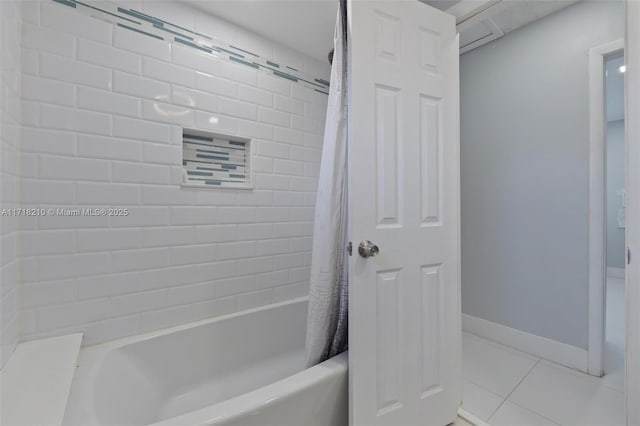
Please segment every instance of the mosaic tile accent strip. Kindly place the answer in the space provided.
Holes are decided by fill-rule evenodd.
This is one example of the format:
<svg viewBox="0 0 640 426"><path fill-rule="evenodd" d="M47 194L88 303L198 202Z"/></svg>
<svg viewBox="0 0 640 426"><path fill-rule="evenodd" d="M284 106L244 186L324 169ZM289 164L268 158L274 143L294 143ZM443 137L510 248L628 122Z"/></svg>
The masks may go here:
<svg viewBox="0 0 640 426"><path fill-rule="evenodd" d="M183 129L183 184L189 185L236 188L252 188L252 183L250 165L250 143L249 139L194 130Z"/></svg>
<svg viewBox="0 0 640 426"><path fill-rule="evenodd" d="M328 94L329 82L323 79L315 77L283 64L279 64L239 47L227 44L212 37L151 16L138 11L104 3L97 7L79 0L50 0L63 5L68 6L93 17L110 22L122 28L170 43L177 43L213 55L224 60L232 61L293 82L299 83L320 93Z"/></svg>

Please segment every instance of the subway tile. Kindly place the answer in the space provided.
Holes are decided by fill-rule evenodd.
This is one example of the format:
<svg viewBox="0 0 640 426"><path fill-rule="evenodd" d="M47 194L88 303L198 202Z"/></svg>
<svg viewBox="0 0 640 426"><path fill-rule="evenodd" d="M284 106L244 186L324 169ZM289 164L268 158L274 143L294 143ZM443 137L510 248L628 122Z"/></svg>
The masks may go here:
<svg viewBox="0 0 640 426"><path fill-rule="evenodd" d="M155 99L163 101L168 101L170 98L170 85L167 83L154 80L127 73L123 73L118 71L114 71L113 91L133 96L136 96L149 99Z"/></svg>
<svg viewBox="0 0 640 426"><path fill-rule="evenodd" d="M114 28L113 45L116 47L143 55L149 56L167 61L169 61L171 57L171 45L165 41L156 39L146 35L138 33L128 29L120 27Z"/></svg>
<svg viewBox="0 0 640 426"><path fill-rule="evenodd" d="M237 228L235 224L231 224L229 225L218 225L196 226L195 231L195 239L196 243L230 242L235 241L239 239Z"/></svg>
<svg viewBox="0 0 640 426"><path fill-rule="evenodd" d="M243 223L252 223L256 221L257 213L257 209L254 207L218 207L217 212L217 220L219 224L232 223L240 224Z"/></svg>
<svg viewBox="0 0 640 426"><path fill-rule="evenodd" d="M111 254L112 270L115 272L124 272L140 270L145 270L169 266L169 253L167 249L164 248L154 249L126 250L116 251Z"/></svg>
<svg viewBox="0 0 640 426"><path fill-rule="evenodd" d="M114 182L133 183L141 183L164 184L168 183L169 179L169 168L165 166L125 162L112 162L112 178Z"/></svg>
<svg viewBox="0 0 640 426"><path fill-rule="evenodd" d="M237 84L228 80L203 73L200 72L196 72L196 88L203 91L229 97L235 97L238 89Z"/></svg>
<svg viewBox="0 0 640 426"><path fill-rule="evenodd" d="M80 134L78 137L77 147L78 157L100 158L114 160L137 161L141 160L141 147L142 143L135 141L121 139L119 138Z"/></svg>
<svg viewBox="0 0 640 426"><path fill-rule="evenodd" d="M220 113L234 117L252 120L256 120L257 114L257 110L256 106L250 103L242 102L227 98L220 98L219 105Z"/></svg>
<svg viewBox="0 0 640 426"><path fill-rule="evenodd" d="M209 129L218 132L225 133L236 134L238 130L238 120L234 118L228 117L218 114L207 113L207 112L196 111L195 116L195 123L198 128Z"/></svg>
<svg viewBox="0 0 640 426"><path fill-rule="evenodd" d="M96 254L75 254L48 256L40 256L38 263L38 269L40 280L51 280L65 278L73 278L83 276L105 273L110 271L110 261L109 254L100 253Z"/></svg>
<svg viewBox="0 0 640 426"><path fill-rule="evenodd" d="M140 74L142 71L142 57L124 50L115 48L111 46L95 42L81 38L77 39L77 59L84 62L107 67L133 74Z"/></svg>
<svg viewBox="0 0 640 426"><path fill-rule="evenodd" d="M172 45L172 57L171 59L174 64L189 68L195 70L210 74L217 74L219 69L219 61L215 55L204 52L199 52L195 49L187 47L183 47L176 44Z"/></svg>
<svg viewBox="0 0 640 426"><path fill-rule="evenodd" d="M219 98L215 95L201 91L173 85L171 99L173 104L179 105L191 108L212 112L219 112Z"/></svg>
<svg viewBox="0 0 640 426"><path fill-rule="evenodd" d="M280 77L270 75L266 73L259 73L258 78L258 87L272 92L281 95L289 96L291 88L291 84L290 81Z"/></svg>
<svg viewBox="0 0 640 426"><path fill-rule="evenodd" d="M289 221L291 217L291 209L287 207L259 207L257 216L258 222L265 222L265 223Z"/></svg>
<svg viewBox="0 0 640 426"><path fill-rule="evenodd" d="M183 107L155 101L150 101L144 100L142 107L142 117L146 120L170 124L185 126L193 126L194 122L194 112L190 109Z"/></svg>
<svg viewBox="0 0 640 426"><path fill-rule="evenodd" d="M102 90L98 90L86 87L79 86L77 89L77 107L83 109L108 113L118 115L122 115L134 117L140 117L141 106L140 105L140 100L134 97L122 95Z"/></svg>
<svg viewBox="0 0 640 426"><path fill-rule="evenodd" d="M76 152L77 134L70 132L66 132L28 127L22 127L21 148L24 152L28 152L48 154L58 154L74 156Z"/></svg>
<svg viewBox="0 0 640 426"><path fill-rule="evenodd" d="M73 106L75 99L75 89L74 85L54 80L41 78L28 75L23 75L22 80L22 90L21 92L23 99L69 106Z"/></svg>
<svg viewBox="0 0 640 426"><path fill-rule="evenodd" d="M170 247L193 244L195 240L194 228L190 226L173 226L171 227L166 227L146 228L141 230L141 245L144 247Z"/></svg>
<svg viewBox="0 0 640 426"><path fill-rule="evenodd" d="M70 253L75 250L75 237L73 231L23 231L20 236L21 240L21 254L27 256L49 254L55 254Z"/></svg>
<svg viewBox="0 0 640 426"><path fill-rule="evenodd" d="M143 75L148 78L167 82L193 88L195 87L195 72L191 69L147 57L143 57Z"/></svg>
<svg viewBox="0 0 640 426"><path fill-rule="evenodd" d="M40 109L40 127L61 130L70 130L89 133L107 135L111 133L111 116L105 114L86 111L76 109L43 104Z"/></svg>
<svg viewBox="0 0 640 426"><path fill-rule="evenodd" d="M71 229L100 228L107 227L109 223L109 217L101 215L91 215L81 214L82 207L69 203L65 205L57 204L50 206L56 210L56 215L39 216L37 224L38 229ZM73 268L69 268L73 271Z"/></svg>
<svg viewBox="0 0 640 426"><path fill-rule="evenodd" d="M303 115L305 103L302 101L294 99L288 96L275 95L274 100L274 106L276 110L287 112L299 115Z"/></svg>
<svg viewBox="0 0 640 426"><path fill-rule="evenodd" d="M281 127L274 128L274 142L281 142L293 145L303 146L305 139L305 133L300 131Z"/></svg>
<svg viewBox="0 0 640 426"><path fill-rule="evenodd" d="M286 176L281 176L273 174L268 174L256 173L255 176L256 184L256 188L264 190L264 189L281 190L288 190L290 187L290 177Z"/></svg>
<svg viewBox="0 0 640 426"><path fill-rule="evenodd" d="M100 251L123 250L138 248L140 238L138 230L122 229L101 229L95 230L77 230L77 245L78 251L85 252Z"/></svg>
<svg viewBox="0 0 640 426"><path fill-rule="evenodd" d="M273 127L268 125L252 122L254 121L238 120L238 134L244 137L253 138L267 139L271 139L273 136Z"/></svg>
<svg viewBox="0 0 640 426"><path fill-rule="evenodd" d="M130 119L121 117L113 117L113 136L122 137L129 139L136 139L154 142L169 143L171 142L171 127L165 124L145 122L147 121Z"/></svg>
<svg viewBox="0 0 640 426"><path fill-rule="evenodd" d="M186 265L202 263L209 263L217 259L216 244L204 244L200 245L194 245L175 247L169 247L170 255L170 263L173 265Z"/></svg>
<svg viewBox="0 0 640 426"><path fill-rule="evenodd" d="M186 225L209 224L216 223L217 215L217 209L214 207L171 207L171 225Z"/></svg>
<svg viewBox="0 0 640 426"><path fill-rule="evenodd" d="M291 126L293 129L300 130L312 133L318 133L320 130L320 126L318 120L312 119L305 117L295 115L291 115Z"/></svg>
<svg viewBox="0 0 640 426"><path fill-rule="evenodd" d="M46 28L24 23L22 27L22 46L56 54L62 56L73 57L75 49L75 38L68 34Z"/></svg>
<svg viewBox="0 0 640 426"><path fill-rule="evenodd" d="M137 205L140 201L140 189L138 185L128 183L124 184L119 184L111 182L107 183L77 182L76 187L76 199L78 205L87 206L116 207L120 206Z"/></svg>
<svg viewBox="0 0 640 426"><path fill-rule="evenodd" d="M107 90L111 90L111 70L107 68L48 54L41 53L39 58L40 76L50 78L70 83L89 86Z"/></svg>
<svg viewBox="0 0 640 426"><path fill-rule="evenodd" d="M304 163L299 161L295 161L280 159L274 159L273 168L274 166L274 173L281 174L289 175L304 176Z"/></svg>
<svg viewBox="0 0 640 426"><path fill-rule="evenodd" d="M285 144L260 140L255 142L255 147L257 147L257 154L267 157L275 157L287 159L291 158L291 147Z"/></svg>
<svg viewBox="0 0 640 426"><path fill-rule="evenodd" d="M22 101L20 107L21 111L22 123L20 123L24 126L39 126L40 116L40 104L36 102L26 101Z"/></svg>
<svg viewBox="0 0 640 426"><path fill-rule="evenodd" d="M246 293L237 296L237 310L244 310L249 309L268 304L273 302L273 289L267 289L254 292Z"/></svg>
<svg viewBox="0 0 640 426"><path fill-rule="evenodd" d="M26 284L22 287L21 300L21 306L26 309L44 306L48 306L73 302L76 297L76 283L73 279L69 280L50 281L39 283Z"/></svg>
<svg viewBox="0 0 640 426"><path fill-rule="evenodd" d="M160 164L181 165L182 152L179 146L146 143L143 146L143 161L146 163Z"/></svg>
<svg viewBox="0 0 640 426"><path fill-rule="evenodd" d="M107 318L108 314L108 304L107 299L98 299L43 308L38 311L38 331L44 331L51 330L90 323L98 320Z"/></svg>
<svg viewBox="0 0 640 426"><path fill-rule="evenodd" d="M278 126L288 127L290 122L290 118L289 114L265 108L260 108L258 111L258 121L261 122Z"/></svg>
<svg viewBox="0 0 640 426"><path fill-rule="evenodd" d="M109 299L109 314L115 317L144 312L162 308L169 304L168 297L168 292L165 290L160 290L156 291L146 291L141 293L129 294L113 297Z"/></svg>
<svg viewBox="0 0 640 426"><path fill-rule="evenodd" d="M311 103L316 103L318 99L317 96L319 94L312 89L297 84L291 85L291 96L296 99Z"/></svg>
<svg viewBox="0 0 640 426"><path fill-rule="evenodd" d="M54 179L87 181L108 181L110 173L108 161L73 157L65 157L42 155L39 161L39 177L46 179Z"/></svg>
<svg viewBox="0 0 640 426"><path fill-rule="evenodd" d="M37 50L33 49L26 48L22 48L21 53L21 69L23 74L37 75L39 72L39 55Z"/></svg>
<svg viewBox="0 0 640 426"><path fill-rule="evenodd" d="M76 279L77 289L77 294L78 300L94 299L131 293L135 292L139 290L140 276L140 272L129 272L117 274L113 273L106 275L83 277Z"/></svg>
<svg viewBox="0 0 640 426"><path fill-rule="evenodd" d="M112 39L113 24L97 19L93 19L78 13L70 8L48 1L50 2L42 2L41 17L40 21L42 26L51 28L58 31L70 33L79 37L79 39L84 38L91 39L103 43L110 44Z"/></svg>
<svg viewBox="0 0 640 426"><path fill-rule="evenodd" d="M144 185L142 188L142 204L147 205L191 205L195 204L196 198L196 194L192 191L185 190L185 188L169 185Z"/></svg>
<svg viewBox="0 0 640 426"><path fill-rule="evenodd" d="M270 239L272 240L257 241L257 252L258 256L282 254L289 252L289 239Z"/></svg>
<svg viewBox="0 0 640 426"><path fill-rule="evenodd" d="M273 106L274 100L273 94L265 90L259 89L252 87L244 85L239 85L237 89L237 99L240 100L253 103L259 105L270 107Z"/></svg>
<svg viewBox="0 0 640 426"><path fill-rule="evenodd" d="M169 209L166 207L135 206L130 208L129 215L125 216L110 217L110 222L112 227L141 227L164 226L169 225Z"/></svg>
<svg viewBox="0 0 640 426"><path fill-rule="evenodd" d="M243 64L239 64L229 61L221 61L220 64L219 73L220 77L237 82L247 84L256 87L258 71L257 69Z"/></svg>
<svg viewBox="0 0 640 426"><path fill-rule="evenodd" d="M238 242L220 243L218 246L218 260L235 260L243 258L256 257L256 242L250 241L248 242Z"/></svg>
<svg viewBox="0 0 640 426"><path fill-rule="evenodd" d="M23 203L30 204L55 204L64 203L73 204L75 197L75 187L73 182L63 182L46 180L22 179L21 185L22 187L21 195Z"/></svg>

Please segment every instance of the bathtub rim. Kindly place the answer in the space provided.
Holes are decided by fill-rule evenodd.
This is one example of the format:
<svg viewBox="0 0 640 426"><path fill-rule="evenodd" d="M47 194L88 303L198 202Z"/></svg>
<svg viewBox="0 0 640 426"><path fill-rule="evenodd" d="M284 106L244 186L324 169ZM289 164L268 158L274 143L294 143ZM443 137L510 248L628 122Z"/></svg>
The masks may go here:
<svg viewBox="0 0 640 426"><path fill-rule="evenodd" d="M329 359L272 383L255 389L232 398L186 413L154 423L147 426L182 426L186 425L193 426L204 426L215 425L221 422L233 420L238 416L261 407L265 408L278 403L284 397L298 392L309 386L316 384L320 378L328 378L332 374L343 374L348 377L348 350ZM214 412L222 412L215 416ZM281 398L273 397L275 394Z"/></svg>
<svg viewBox="0 0 640 426"><path fill-rule="evenodd" d="M258 307L221 315L160 329L145 332L133 335L118 338L104 342L87 345L81 347L81 355L84 350L93 352L99 349L115 348L159 337L225 320L232 319L241 316L303 302L308 302L308 296L305 296L274 303Z"/></svg>

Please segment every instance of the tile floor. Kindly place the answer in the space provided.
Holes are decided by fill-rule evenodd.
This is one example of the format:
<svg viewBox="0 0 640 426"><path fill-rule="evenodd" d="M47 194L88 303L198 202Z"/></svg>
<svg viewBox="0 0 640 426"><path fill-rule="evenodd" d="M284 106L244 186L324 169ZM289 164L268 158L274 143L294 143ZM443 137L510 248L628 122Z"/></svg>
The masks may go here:
<svg viewBox="0 0 640 426"><path fill-rule="evenodd" d="M620 279L609 278L607 287L607 322L605 356L605 377L596 378L493 342L468 333L463 333L463 408L493 426L519 426L568 425L585 426L589 425L615 426L624 424L624 398L623 391L624 369L624 282Z"/></svg>

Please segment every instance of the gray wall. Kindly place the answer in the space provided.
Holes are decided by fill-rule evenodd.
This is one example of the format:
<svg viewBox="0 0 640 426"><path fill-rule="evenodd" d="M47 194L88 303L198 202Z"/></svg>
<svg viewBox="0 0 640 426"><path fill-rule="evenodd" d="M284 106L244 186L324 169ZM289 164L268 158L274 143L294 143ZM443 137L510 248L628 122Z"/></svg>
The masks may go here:
<svg viewBox="0 0 640 426"><path fill-rule="evenodd" d="M607 131L606 174L607 222L607 267L625 268L625 229L618 228L618 210L621 206L621 199L617 194L617 190L625 188L625 169L624 120L619 120L608 123Z"/></svg>
<svg viewBox="0 0 640 426"><path fill-rule="evenodd" d="M588 187L588 48L623 37L623 7L620 1L584 1L522 28L494 42L461 56L462 281L462 301L464 313L582 348L587 346Z"/></svg>

